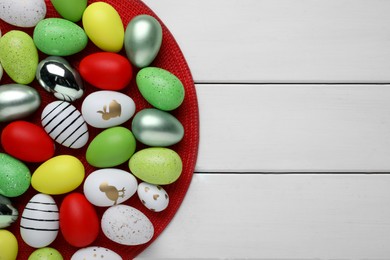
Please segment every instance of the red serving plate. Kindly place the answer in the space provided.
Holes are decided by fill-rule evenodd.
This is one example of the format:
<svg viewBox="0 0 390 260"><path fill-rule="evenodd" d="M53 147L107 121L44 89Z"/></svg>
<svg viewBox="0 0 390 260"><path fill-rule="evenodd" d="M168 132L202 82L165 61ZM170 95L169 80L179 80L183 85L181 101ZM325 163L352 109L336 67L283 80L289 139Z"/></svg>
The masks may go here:
<svg viewBox="0 0 390 260"><path fill-rule="evenodd" d="M179 143L170 147L180 155L183 162L183 170L179 179L172 184L163 186L170 196L170 203L167 209L161 212L152 212L144 207L136 194L124 203L140 210L150 219L154 226L155 232L152 240L145 244L136 246L126 246L118 244L107 239L101 230L98 237L91 246L103 246L116 252L126 259L132 259L150 245L162 232L172 219L179 208L190 184L194 170L198 151L199 131L199 120L197 98L193 80L187 63L180 49L173 36L160 19L142 2L138 0L105 0L117 10L121 17L125 28L131 19L136 15L145 14L153 16L161 23L163 30L163 39L161 48L157 57L150 66L160 67L173 73L181 80L185 88L185 99L180 107L170 112L184 125L185 133L183 140ZM11 198L13 204L19 211L19 219L8 228L18 239L19 247L18 259L26 259L35 250L22 241L19 230L20 217L27 202L37 193L31 186L26 193L16 198ZM56 100L53 95L46 92L35 79L30 85L39 91L43 102L40 107L33 115L23 119L40 125L40 115L46 104ZM83 162L87 175L97 169L88 164L85 159L86 146L76 150L67 148L56 144L56 151L55 156L63 154L70 154L77 157ZM151 107L140 94L135 82L135 76L133 76L132 83L121 92L129 95L136 102L136 112L144 108ZM68 259L79 249L67 244L60 231L57 238L49 247L55 248L63 255L64 259ZM89 54L102 51L93 44L90 40L87 47L76 55L65 57L76 70L82 58ZM23 28L12 26L0 20L0 28L3 35L10 30L21 30L32 36L34 28ZM45 0L47 7L47 17L60 17L49 0ZM90 137L89 142L103 130L89 127ZM86 92L84 97L98 89L84 82ZM0 85L14 83L4 72ZM53 195L59 208L65 195ZM34 163L26 163L32 174L39 165ZM100 218L107 208L95 207ZM129 171L127 162L115 168ZM72 103L80 110L83 98ZM131 119L121 126L131 129ZM48 56L39 52L39 61ZM137 150L147 147L138 142ZM124 48L119 53L126 57ZM82 184L76 191L82 193ZM4 128L7 123L1 123L0 128ZM135 75L139 69L133 67ZM98 1L88 1L89 4ZM77 24L82 26L81 21ZM0 152L4 152L2 148Z"/></svg>

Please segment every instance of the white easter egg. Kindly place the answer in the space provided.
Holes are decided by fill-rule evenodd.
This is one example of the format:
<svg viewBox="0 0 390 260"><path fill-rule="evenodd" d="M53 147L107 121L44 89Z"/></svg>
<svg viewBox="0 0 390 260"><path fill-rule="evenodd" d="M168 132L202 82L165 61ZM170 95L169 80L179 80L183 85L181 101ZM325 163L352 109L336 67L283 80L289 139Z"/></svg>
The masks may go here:
<svg viewBox="0 0 390 260"><path fill-rule="evenodd" d="M135 111L135 104L132 98L122 93L114 91L98 91L90 94L84 99L81 110L83 116L86 122L90 125L97 128L106 128L119 125L124 123L130 119L134 115Z"/></svg>
<svg viewBox="0 0 390 260"><path fill-rule="evenodd" d="M39 248L47 246L51 244L56 238L58 233L59 227L59 213L58 208L54 200L50 195L39 193L32 197L32 198L27 204L22 214L20 224L20 230L21 236L25 243L34 248Z"/></svg>
<svg viewBox="0 0 390 260"><path fill-rule="evenodd" d="M169 197L167 193L163 188L158 185L151 184L144 182L143 182L139 184L137 191L138 196L145 207L146 207L150 210L155 212L159 212L167 208L167 207L169 203Z"/></svg>
<svg viewBox="0 0 390 260"><path fill-rule="evenodd" d="M82 248L77 251L72 255L71 260L90 260L97 259L122 260L122 257L113 251L109 249L102 247L95 246L91 246L91 247Z"/></svg>
<svg viewBox="0 0 390 260"><path fill-rule="evenodd" d="M137 181L135 177L129 172L123 170L110 168L96 170L89 174L84 183L84 193L89 202L97 206L105 207L119 204L125 201L135 194L137 190Z"/></svg>
<svg viewBox="0 0 390 260"><path fill-rule="evenodd" d="M46 5L44 0L2 0L0 3L0 18L9 24L21 27L34 27L37 23L45 18L46 14Z"/></svg>
<svg viewBox="0 0 390 260"><path fill-rule="evenodd" d="M88 129L87 125L80 112L73 105L68 102L64 101L54 101L46 106L42 112L41 119L42 126L51 138L58 143L67 147L76 149L84 146L88 141L89 136Z"/></svg>
<svg viewBox="0 0 390 260"><path fill-rule="evenodd" d="M102 217L101 224L102 230L106 237L115 242L120 244L127 245L138 245L146 243L152 239L154 232L154 228L151 222L142 212L137 209L130 206L124 205L117 205L109 208L105 211Z"/></svg>

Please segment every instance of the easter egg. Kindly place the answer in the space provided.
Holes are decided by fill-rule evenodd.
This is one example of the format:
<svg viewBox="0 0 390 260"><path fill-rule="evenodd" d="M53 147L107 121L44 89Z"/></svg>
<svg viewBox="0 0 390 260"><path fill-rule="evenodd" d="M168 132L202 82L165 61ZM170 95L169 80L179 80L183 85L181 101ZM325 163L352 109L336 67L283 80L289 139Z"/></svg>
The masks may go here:
<svg viewBox="0 0 390 260"><path fill-rule="evenodd" d="M124 245L138 245L146 243L152 239L154 233L154 229L153 225L149 219L140 211L133 207L125 205L117 205L109 208L105 211L102 217L101 223L101 227L103 232L106 237L115 242Z"/></svg>
<svg viewBox="0 0 390 260"><path fill-rule="evenodd" d="M84 193L89 202L97 206L105 207L119 204L125 201L131 197L137 190L137 181L135 177L130 173L119 169L110 168L108 169L103 169L97 170L89 174L84 183Z"/></svg>
<svg viewBox="0 0 390 260"><path fill-rule="evenodd" d="M6 84L1 86L0 87L0 122L5 122L14 120L24 118L30 115L36 111L39 107L41 103L41 99L39 93L33 88L26 85L16 84Z"/></svg>
<svg viewBox="0 0 390 260"><path fill-rule="evenodd" d="M98 91L90 94L85 98L82 104L81 111L83 117L88 124L94 127L99 128L106 128L119 125L124 123L130 119L134 115L135 111L135 102L129 96L119 92L111 91Z"/></svg>
<svg viewBox="0 0 390 260"><path fill-rule="evenodd" d="M5 151L9 154L20 160L28 162L42 162L47 160L53 156L55 151L55 146L53 141L41 127L29 122L25 121L14 121L7 125L3 130L1 134L1 143Z"/></svg>
<svg viewBox="0 0 390 260"><path fill-rule="evenodd" d="M59 213L58 208L53 198L49 195L40 193L33 196L27 204L23 211L20 223L20 233L22 238L24 242L30 246L35 248L39 248L47 246L51 244L56 238L58 234L59 228Z"/></svg>
<svg viewBox="0 0 390 260"><path fill-rule="evenodd" d="M65 101L55 101L48 104L43 110L41 116L41 122L44 129L53 140L58 143L64 146L75 149L83 147L88 141L89 136L88 129L87 125L82 116L80 112L71 104Z"/></svg>
<svg viewBox="0 0 390 260"><path fill-rule="evenodd" d="M16 238L10 231L1 229L0 232L0 259L9 260L13 260L17 259L18 251L18 243Z"/></svg>
<svg viewBox="0 0 390 260"><path fill-rule="evenodd" d="M117 166L127 161L134 154L136 147L136 141L131 131L126 128L122 127L113 127L105 130L100 133L92 140L87 149L86 154L86 161L93 166L102 168L111 167Z"/></svg>
<svg viewBox="0 0 390 260"><path fill-rule="evenodd" d="M139 198L145 207L154 212L158 212L162 211L167 208L167 207L169 203L169 197L167 193L162 187L144 182L140 183L137 189L137 193Z"/></svg>
<svg viewBox="0 0 390 260"><path fill-rule="evenodd" d="M68 20L73 22L77 22L81 20L82 16L83 13L87 6L87 0L50 0L57 12L64 18Z"/></svg>
<svg viewBox="0 0 390 260"><path fill-rule="evenodd" d="M162 41L162 28L159 22L152 16L143 14L135 17L130 21L126 28L125 33L125 39L124 43L127 56L133 65L139 68L143 68L149 66L155 58L159 52Z"/></svg>
<svg viewBox="0 0 390 260"><path fill-rule="evenodd" d="M13 25L20 27L33 27L41 20L45 18L46 12L46 5L44 0L27 0L29 1L21 0L2 0L0 3L0 18L6 22Z"/></svg>
<svg viewBox="0 0 390 260"><path fill-rule="evenodd" d="M38 63L38 52L32 38L26 33L18 30L12 30L3 35L0 39L0 61L5 71L11 79L17 83L22 84L29 84L34 80L37 67Z"/></svg>
<svg viewBox="0 0 390 260"><path fill-rule="evenodd" d="M10 226L11 224L17 220L18 216L18 211L16 208L12 206L11 201L7 198L1 195L0 196L0 229Z"/></svg>
<svg viewBox="0 0 390 260"><path fill-rule="evenodd" d="M175 75L168 71L161 68L153 67L147 67L142 69L137 73L136 80L137 85L143 97L153 106L161 110L168 111L174 110L180 106L184 99L185 92L184 87L182 83Z"/></svg>
<svg viewBox="0 0 390 260"><path fill-rule="evenodd" d="M31 179L31 183L33 188L39 192L54 195L67 193L75 189L82 183L85 174L84 167L80 160L73 156L69 155L60 155L52 158L46 161L39 166L34 172Z"/></svg>
<svg viewBox="0 0 390 260"><path fill-rule="evenodd" d="M81 98L84 93L84 89L82 80L77 70L71 67L71 66L64 58L56 56L50 56L45 59L41 61L38 65L36 73L36 77L41 86L47 91L54 94L55 97L61 100L69 101L73 101L77 99Z"/></svg>
<svg viewBox="0 0 390 260"><path fill-rule="evenodd" d="M36 250L29 256L28 260L63 260L63 258L60 252L53 248L47 247L43 247L45 248L40 248Z"/></svg>
<svg viewBox="0 0 390 260"><path fill-rule="evenodd" d="M83 194L79 193L71 193L66 196L63 201L60 208L60 226L61 232L67 242L73 246L78 247L84 247L89 245L97 238L100 229L98 216L92 204L90 204Z"/></svg>
<svg viewBox="0 0 390 260"><path fill-rule="evenodd" d="M140 150L131 157L129 161L129 166L130 170L135 176L144 181L152 184L163 185L169 184L174 182L180 177L182 170L182 162L180 156L173 150L168 148L156 147L151 147Z"/></svg>
<svg viewBox="0 0 390 260"><path fill-rule="evenodd" d="M142 143L151 146L169 146L177 143L183 139L184 133L184 129L182 125L174 116L167 112L151 108L140 110L135 116L132 121L132 131L136 139Z"/></svg>
<svg viewBox="0 0 390 260"><path fill-rule="evenodd" d="M94 53L87 56L82 59L79 66L79 71L84 80L88 82L92 85L98 88L108 90L120 90L124 88L129 84L132 77L132 67L128 59L116 53L106 52L97 52L99 53Z"/></svg>
<svg viewBox="0 0 390 260"><path fill-rule="evenodd" d="M3 75L3 69L1 65L0 63L0 81Z"/></svg>
<svg viewBox="0 0 390 260"><path fill-rule="evenodd" d="M9 155L4 153L0 153L0 195L3 195L7 197L16 197L22 195L29 188L31 179L31 175L30 171L26 165L22 162L15 158Z"/></svg>
<svg viewBox="0 0 390 260"><path fill-rule="evenodd" d="M90 246L92 247L88 247L80 249L75 253L72 256L70 260L86 260L101 259L118 260L122 260L122 257L113 251L109 249L102 247L94 246Z"/></svg>
<svg viewBox="0 0 390 260"><path fill-rule="evenodd" d="M105 51L112 52L118 52L122 49L124 40L124 27L121 19L117 11L110 4L103 2L96 2L87 6L84 12L82 17L82 21L83 27L85 31L89 38L96 46Z"/></svg>
<svg viewBox="0 0 390 260"><path fill-rule="evenodd" d="M33 34L33 39L36 46L39 50L48 55L61 56L66 56L74 54L79 52L85 48L88 42L88 38L84 31L81 27L74 23L70 21L60 18L46 18L38 23L35 28Z"/></svg>

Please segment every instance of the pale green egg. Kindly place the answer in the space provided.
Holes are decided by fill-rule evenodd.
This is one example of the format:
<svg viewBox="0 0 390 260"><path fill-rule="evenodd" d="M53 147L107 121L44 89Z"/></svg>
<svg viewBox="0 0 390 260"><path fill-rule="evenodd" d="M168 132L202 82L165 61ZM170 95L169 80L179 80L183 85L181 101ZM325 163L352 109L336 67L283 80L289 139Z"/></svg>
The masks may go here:
<svg viewBox="0 0 390 260"><path fill-rule="evenodd" d="M182 83L175 75L168 71L161 68L153 67L147 67L142 69L137 73L136 80L137 85L143 97L152 105L156 108L166 111L170 111L175 109L179 107L182 103L184 99L185 93L184 87Z"/></svg>
<svg viewBox="0 0 390 260"><path fill-rule="evenodd" d="M63 260L63 258L60 252L53 248L48 247L44 247L36 250L29 256L28 260Z"/></svg>
<svg viewBox="0 0 390 260"><path fill-rule="evenodd" d="M183 168L181 159L179 155L174 151L172 149L159 147L152 147L141 150L137 152L130 158L129 162L129 166L130 170L135 176L144 181L153 184L159 185L163 185L170 184L176 181L180 176Z"/></svg>
<svg viewBox="0 0 390 260"><path fill-rule="evenodd" d="M38 64L38 52L34 44L33 40L27 33L17 30L12 30L7 33L0 38L0 61L2 65L4 70L9 76L13 80L17 83L22 84L28 84L32 82L35 78L35 74Z"/></svg>

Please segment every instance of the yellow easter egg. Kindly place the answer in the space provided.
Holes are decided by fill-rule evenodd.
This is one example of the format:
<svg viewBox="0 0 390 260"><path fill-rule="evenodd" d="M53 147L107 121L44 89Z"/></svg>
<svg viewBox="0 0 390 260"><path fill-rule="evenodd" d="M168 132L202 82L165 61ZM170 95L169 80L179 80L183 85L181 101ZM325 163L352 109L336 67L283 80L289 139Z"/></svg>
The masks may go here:
<svg viewBox="0 0 390 260"><path fill-rule="evenodd" d="M0 260L12 260L16 259L18 252L18 243L16 238L12 233L7 230L0 230Z"/></svg>
<svg viewBox="0 0 390 260"><path fill-rule="evenodd" d="M48 160L39 166L35 171L32 176L31 180L31 184L33 188L42 193L53 195L62 194L67 193L77 188L82 182L84 178L85 174L85 170L83 165L80 160L73 156L69 155L59 155Z"/></svg>
<svg viewBox="0 0 390 260"><path fill-rule="evenodd" d="M96 2L89 5L85 10L83 14L82 21L83 27L88 37L96 46L105 51L112 52L118 52L122 49L124 42L124 26L120 17L120 16L113 6L104 2Z"/></svg>

